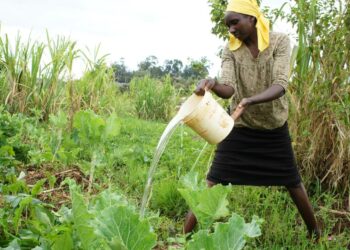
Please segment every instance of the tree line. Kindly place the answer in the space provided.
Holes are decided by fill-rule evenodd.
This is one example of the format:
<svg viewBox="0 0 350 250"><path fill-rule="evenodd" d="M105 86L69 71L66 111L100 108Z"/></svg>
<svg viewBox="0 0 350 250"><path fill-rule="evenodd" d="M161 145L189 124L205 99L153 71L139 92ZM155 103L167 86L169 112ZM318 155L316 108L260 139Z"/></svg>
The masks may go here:
<svg viewBox="0 0 350 250"><path fill-rule="evenodd" d="M211 65L210 61L205 57L203 57L198 60L193 59L189 58L186 64L178 59L168 59L163 62L163 64L160 64L158 58L152 55L147 57L142 61L138 65L136 70L131 70L125 65L124 58L120 58L118 61L114 62L111 66L114 71L115 78L118 83L127 84L135 77L142 77L148 75L153 78L157 79L161 79L165 76L170 75L174 82L175 83L189 84L195 80L207 77L209 73L209 69Z"/></svg>

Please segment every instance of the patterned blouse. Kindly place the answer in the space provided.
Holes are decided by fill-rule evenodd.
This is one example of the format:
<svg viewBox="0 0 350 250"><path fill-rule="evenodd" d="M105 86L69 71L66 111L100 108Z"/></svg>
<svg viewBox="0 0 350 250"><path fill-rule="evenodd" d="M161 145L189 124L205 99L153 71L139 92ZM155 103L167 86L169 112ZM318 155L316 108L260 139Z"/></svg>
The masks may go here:
<svg viewBox="0 0 350 250"><path fill-rule="evenodd" d="M219 83L230 85L234 88L235 92L232 98L231 105L231 112L233 112L240 101L245 98L261 93L273 84L279 84L287 91L290 65L290 41L287 35L280 33L270 32L270 42L269 47L262 52L255 59L252 55L248 47L247 48L243 42L241 47L235 51L230 51L227 45L224 49L222 55L222 68ZM275 100L268 102L249 106L240 118L235 121L235 126L240 127L247 127L255 129L272 129L280 127L285 123L288 117L288 101L286 95Z"/></svg>

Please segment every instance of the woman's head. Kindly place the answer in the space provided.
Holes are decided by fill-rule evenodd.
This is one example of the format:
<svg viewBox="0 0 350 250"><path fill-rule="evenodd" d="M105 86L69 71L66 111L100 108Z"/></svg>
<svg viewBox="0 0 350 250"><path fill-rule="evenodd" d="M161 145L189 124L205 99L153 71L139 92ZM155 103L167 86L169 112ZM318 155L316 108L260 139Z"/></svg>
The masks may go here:
<svg viewBox="0 0 350 250"><path fill-rule="evenodd" d="M230 34L231 34L236 38L242 41L243 41L248 38L251 34L256 32L256 23L257 21L255 17L250 15L243 14L231 11L227 11L225 15L224 20L225 23L228 28Z"/></svg>
<svg viewBox="0 0 350 250"><path fill-rule="evenodd" d="M227 7L224 21L228 28L230 33L230 49L235 50L239 48L244 40L253 32L257 32L258 43L258 47L261 52L268 47L269 43L269 21L265 19L263 15L260 11L256 0L229 0Z"/></svg>

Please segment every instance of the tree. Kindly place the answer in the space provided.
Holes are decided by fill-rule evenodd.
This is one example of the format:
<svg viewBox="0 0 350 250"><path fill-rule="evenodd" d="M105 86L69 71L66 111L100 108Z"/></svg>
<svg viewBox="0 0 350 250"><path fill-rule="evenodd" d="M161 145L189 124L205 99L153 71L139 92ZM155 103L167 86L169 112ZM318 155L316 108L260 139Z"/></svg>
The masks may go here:
<svg viewBox="0 0 350 250"><path fill-rule="evenodd" d="M183 65L182 61L177 59L172 59L174 60L165 60L163 68L163 70L165 74L169 74L173 77L179 77L181 74L181 70L182 72Z"/></svg>
<svg viewBox="0 0 350 250"><path fill-rule="evenodd" d="M146 57L146 59L138 64L138 70L137 75L139 76L143 76L147 74L154 78L160 78L165 75L164 74L164 73L161 66L158 65L158 58L155 56L151 55L151 56Z"/></svg>
<svg viewBox="0 0 350 250"><path fill-rule="evenodd" d="M116 81L120 83L129 83L132 77L132 72L128 70L125 64L124 59L125 58L120 58L119 61L113 63L111 67L113 68Z"/></svg>
<svg viewBox="0 0 350 250"><path fill-rule="evenodd" d="M189 59L190 62L189 65L186 65L183 71L182 77L184 78L201 79L207 77L209 73L210 63L206 57L204 57L199 60L197 60Z"/></svg>

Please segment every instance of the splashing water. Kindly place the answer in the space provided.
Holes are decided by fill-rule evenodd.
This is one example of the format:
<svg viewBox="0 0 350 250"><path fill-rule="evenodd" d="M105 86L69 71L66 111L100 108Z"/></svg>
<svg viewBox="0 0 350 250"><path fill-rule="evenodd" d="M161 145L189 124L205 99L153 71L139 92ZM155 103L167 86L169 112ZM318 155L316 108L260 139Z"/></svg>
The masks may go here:
<svg viewBox="0 0 350 250"><path fill-rule="evenodd" d="M143 195L140 213L140 217L144 217L145 210L150 196L150 192L152 184L152 179L159 161L161 156L163 153L168 143L171 136L181 122L184 117L182 113L178 113L169 123L163 133L157 145L156 151L155 151L148 174L148 176L146 184Z"/></svg>

